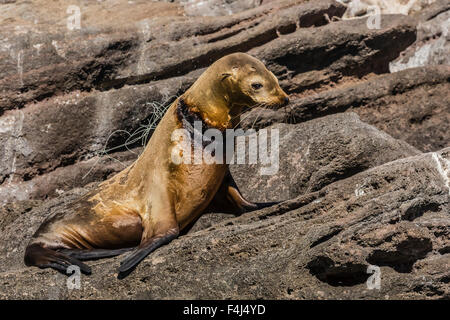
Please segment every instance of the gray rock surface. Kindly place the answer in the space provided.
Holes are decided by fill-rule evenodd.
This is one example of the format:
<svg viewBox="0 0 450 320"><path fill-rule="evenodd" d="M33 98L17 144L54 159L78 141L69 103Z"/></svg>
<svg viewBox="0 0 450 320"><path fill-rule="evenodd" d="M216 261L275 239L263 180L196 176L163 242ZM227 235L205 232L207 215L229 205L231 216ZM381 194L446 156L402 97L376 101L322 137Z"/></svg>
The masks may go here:
<svg viewBox="0 0 450 320"><path fill-rule="evenodd" d="M419 154L421 152L402 141L396 140L387 134L361 121L355 113L342 113L323 117L295 125L291 124L276 124L267 128L269 137L274 129L279 131L279 169L276 174L262 175L260 170L268 165L259 164L236 164L230 166L234 178L241 187L241 191L252 201L262 202L288 200L303 194L318 191L328 184L348 177L368 169L393 160Z"/></svg>
<svg viewBox="0 0 450 320"><path fill-rule="evenodd" d="M395 72L409 68L430 65L450 65L450 3L446 0L439 0L426 10L417 14L418 21L420 21L417 27L417 39L414 44L401 53L400 57L390 63L390 68L391 72Z"/></svg>

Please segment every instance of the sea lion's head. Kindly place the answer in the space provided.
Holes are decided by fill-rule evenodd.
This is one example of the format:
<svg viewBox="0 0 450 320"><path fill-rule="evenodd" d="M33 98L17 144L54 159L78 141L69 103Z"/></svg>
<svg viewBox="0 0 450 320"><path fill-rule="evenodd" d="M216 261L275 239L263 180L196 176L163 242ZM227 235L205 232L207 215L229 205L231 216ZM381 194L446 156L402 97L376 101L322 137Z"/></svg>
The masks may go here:
<svg viewBox="0 0 450 320"><path fill-rule="evenodd" d="M204 121L210 125L222 129L231 126L239 115L248 108L260 106L271 108L279 108L285 106L289 101L288 95L280 88L277 79L272 72L268 70L262 62L255 58L245 53L234 53L221 58L213 63L199 78L183 96L182 98L193 112L199 113Z"/></svg>
<svg viewBox="0 0 450 320"><path fill-rule="evenodd" d="M224 57L216 62L226 67L220 75L223 87L232 104L245 107L264 106L275 108L285 106L289 101L288 96L280 87L277 79L272 72L268 70L262 62L255 58L245 53L235 53Z"/></svg>

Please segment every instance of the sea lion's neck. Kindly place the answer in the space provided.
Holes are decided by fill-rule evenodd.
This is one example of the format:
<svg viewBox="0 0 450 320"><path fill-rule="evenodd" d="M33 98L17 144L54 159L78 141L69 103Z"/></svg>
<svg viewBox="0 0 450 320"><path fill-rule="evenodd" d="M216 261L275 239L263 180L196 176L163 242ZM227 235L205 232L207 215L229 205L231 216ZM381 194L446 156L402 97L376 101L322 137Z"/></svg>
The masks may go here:
<svg viewBox="0 0 450 320"><path fill-rule="evenodd" d="M197 113L208 126L223 130L231 126L231 121L230 112L231 106L229 102L229 98L222 88L219 82L221 80L209 80L204 78L196 81L189 90L184 93L181 97L191 112Z"/></svg>

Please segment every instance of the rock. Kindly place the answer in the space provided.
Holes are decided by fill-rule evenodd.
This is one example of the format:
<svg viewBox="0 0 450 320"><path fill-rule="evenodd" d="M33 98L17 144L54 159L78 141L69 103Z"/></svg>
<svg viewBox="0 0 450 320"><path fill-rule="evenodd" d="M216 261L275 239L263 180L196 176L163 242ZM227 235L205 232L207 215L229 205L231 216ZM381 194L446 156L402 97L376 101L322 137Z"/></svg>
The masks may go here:
<svg viewBox="0 0 450 320"><path fill-rule="evenodd" d="M266 128L270 137L274 129L279 131L279 170L273 165L275 174L267 175L262 175L261 168L266 167L259 159L258 164L236 164L229 166L233 176L244 195L253 201L262 202L288 200L304 194L316 191L331 183L351 176L368 169L393 160L419 154L420 152L406 143L395 139L383 132L361 121L355 113L342 113L334 115L327 116L298 124L277 124Z"/></svg>
<svg viewBox="0 0 450 320"><path fill-rule="evenodd" d="M391 0L387 2L383 0L337 0L346 5L347 9L343 17L345 19L350 19L360 17L377 15L384 14L401 14L406 15L419 12L432 4L436 0Z"/></svg>
<svg viewBox="0 0 450 320"><path fill-rule="evenodd" d="M265 44L278 37L277 30L283 33L293 32L297 26L306 27L326 24L325 13L331 17L342 14L345 7L331 0L323 0L302 4L302 0L281 2L276 5L266 5L231 16L216 17L190 18L178 16L162 16L152 19L142 19L139 15L123 28L116 27L116 21L107 27L93 25L85 26L79 30L71 30L46 24L35 29L22 27L18 30L5 30L0 33L2 40L0 44L0 89L3 93L0 102L0 115L6 110L21 108L30 102L37 101L69 91L118 88L128 84L139 84L184 75L194 70L206 67L222 56L232 52L243 51ZM150 9L156 10L153 2L146 2ZM267 19L267 14L271 14L271 19ZM274 8L279 9L272 14Z"/></svg>
<svg viewBox="0 0 450 320"><path fill-rule="evenodd" d="M8 249L11 254L6 263L2 254L2 298L112 299L129 298L171 299L239 298L280 299L368 299L415 299L419 298L448 299L450 295L448 283L450 266L449 244L450 164L450 148L438 152L422 154L389 162L333 183L318 191L301 196L275 206L226 220L206 229L185 235L156 251L146 258L128 278L117 281L115 274L120 257L91 263L94 275L81 278L81 289L68 291L65 278L53 271L19 267L14 257L22 252L12 252L10 247L23 248L24 237L18 236L19 230L23 232L37 224L22 215L2 233L2 241L8 235ZM366 271L370 265L380 268L380 289L370 290L366 282L371 274ZM35 219L51 214L57 202L52 201L28 214ZM58 199L60 205L77 195Z"/></svg>
<svg viewBox="0 0 450 320"><path fill-rule="evenodd" d="M389 66L391 72L395 72L409 68L431 65L450 65L450 37L449 33L450 23L450 5L445 12L439 14L434 18L428 21L421 23L417 26L417 38L416 42L402 53L399 58L391 62Z"/></svg>
<svg viewBox="0 0 450 320"><path fill-rule="evenodd" d="M41 199L52 198L76 187L83 186L92 182L101 181L105 180L114 174L122 170L135 161L137 155L141 152L142 148L136 148L132 150L120 153L116 152L112 157L105 154L97 156L85 161L80 161L75 164L57 168L47 174L37 176L35 179L24 181L15 182L9 181L0 186L0 194L1 204L30 199Z"/></svg>
<svg viewBox="0 0 450 320"><path fill-rule="evenodd" d="M342 19L351 19L360 18L368 16L367 19L361 19L369 24L371 23L368 19L374 19L374 16L382 14L396 14L411 15L418 22L417 29L417 39L415 43L407 48L400 56L389 64L389 68L391 72L395 72L414 67L433 65L450 65L450 48L448 30L450 26L450 3L446 0L425 0L395 1L361 0L338 0L348 7Z"/></svg>
<svg viewBox="0 0 450 320"><path fill-rule="evenodd" d="M261 5L263 1L261 0L209 0L205 1L201 0L194 1L186 0L180 0L176 2L178 2L182 5L187 15L192 16L219 16L228 15L236 13L255 8Z"/></svg>
<svg viewBox="0 0 450 320"><path fill-rule="evenodd" d="M416 16L419 22L417 29L417 39L414 44L401 53L400 57L390 63L390 71L395 72L409 68L431 65L450 65L450 36L449 32L450 26L450 3L445 0L438 1L425 11Z"/></svg>
<svg viewBox="0 0 450 320"><path fill-rule="evenodd" d="M294 123L338 112L349 111L357 113L363 121L371 124L398 139L405 141L423 151L434 151L447 147L450 140L450 107L448 103L450 99L449 92L450 67L446 66L426 67L406 70L396 73L373 77L355 84L348 84L338 88L303 97L291 99L290 105L287 109L287 116L282 112L275 112L271 110L253 110L243 116L242 126L246 128L263 128L273 123L282 122Z"/></svg>
<svg viewBox="0 0 450 320"><path fill-rule="evenodd" d="M170 17L182 16L185 13L182 6L172 1L122 0L116 0L113 2L99 1L93 2L87 2L80 0L56 0L49 2L45 0L24 1L22 0L0 0L1 9L0 14L0 26L2 30L14 31L39 30L51 29L63 31L67 31L67 27L69 19L78 11L73 7L78 7L80 14L80 27L93 29L98 28L129 28L134 25L136 21L152 18L169 16Z"/></svg>
<svg viewBox="0 0 450 320"><path fill-rule="evenodd" d="M195 76L187 76L180 78L174 78L158 82L154 82L150 85L128 86L119 89L102 92L94 91L89 93L76 91L68 94L33 104L18 110L11 110L0 118L0 143L6 147L6 152L0 155L0 182L13 177L19 181L32 179L36 176L53 171L57 168L88 159L100 153L104 150L119 151L115 148L122 144L135 132L154 119L156 115L160 115L163 109L194 81ZM134 147L136 143L128 146Z"/></svg>
<svg viewBox="0 0 450 320"><path fill-rule="evenodd" d="M388 15L383 17L380 29L369 29L363 20L356 20L333 22L321 27L310 29L301 28L292 33L283 36L273 41L268 45L255 48L248 52L261 59L280 80L280 84L290 93L301 93L308 90L318 90L329 88L332 84L358 79L371 73L385 73L389 71L389 62L398 57L401 52L415 41L416 37L415 19L399 15Z"/></svg>

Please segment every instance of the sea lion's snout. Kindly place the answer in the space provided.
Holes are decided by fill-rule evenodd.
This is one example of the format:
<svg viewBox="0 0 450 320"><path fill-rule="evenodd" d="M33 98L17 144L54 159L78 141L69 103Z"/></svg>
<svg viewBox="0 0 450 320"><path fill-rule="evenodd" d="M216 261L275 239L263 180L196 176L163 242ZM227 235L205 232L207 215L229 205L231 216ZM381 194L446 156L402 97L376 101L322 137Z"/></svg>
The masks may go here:
<svg viewBox="0 0 450 320"><path fill-rule="evenodd" d="M276 109L285 107L289 104L290 100L288 95L279 87L278 82L276 83L277 87L277 94L273 96L275 97L272 101L271 103L267 103L266 106L272 109Z"/></svg>
<svg viewBox="0 0 450 320"><path fill-rule="evenodd" d="M290 100L288 95L280 88L279 87L278 93L271 99L269 99L269 102L262 104L264 107L275 110L277 109L286 107L289 104Z"/></svg>

